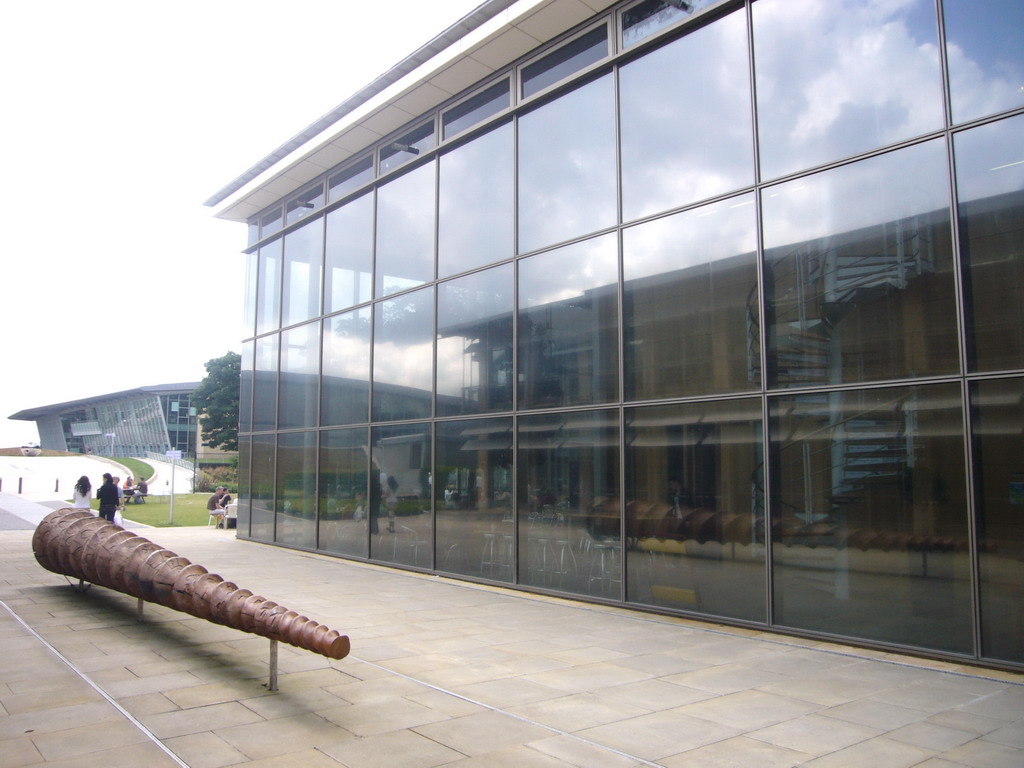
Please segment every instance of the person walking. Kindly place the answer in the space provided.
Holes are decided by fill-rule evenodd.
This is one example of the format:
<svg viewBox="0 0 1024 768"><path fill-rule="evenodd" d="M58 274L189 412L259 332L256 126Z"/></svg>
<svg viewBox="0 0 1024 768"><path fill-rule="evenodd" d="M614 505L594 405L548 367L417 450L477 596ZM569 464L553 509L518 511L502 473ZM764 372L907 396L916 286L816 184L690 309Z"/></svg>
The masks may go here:
<svg viewBox="0 0 1024 768"><path fill-rule="evenodd" d="M92 509L90 504L92 487L88 477L83 475L79 479L75 485L73 491L73 501L72 508L79 509Z"/></svg>
<svg viewBox="0 0 1024 768"><path fill-rule="evenodd" d="M97 497L99 500L99 516L111 522L114 522L114 515L120 505L120 500L119 489L110 473L103 473L103 483L97 491Z"/></svg>

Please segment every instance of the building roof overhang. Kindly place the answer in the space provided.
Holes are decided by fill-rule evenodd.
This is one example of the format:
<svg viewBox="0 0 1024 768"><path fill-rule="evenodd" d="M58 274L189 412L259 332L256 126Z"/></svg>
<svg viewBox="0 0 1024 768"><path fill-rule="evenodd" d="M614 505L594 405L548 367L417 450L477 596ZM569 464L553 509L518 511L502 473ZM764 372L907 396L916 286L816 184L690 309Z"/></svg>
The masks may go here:
<svg viewBox="0 0 1024 768"><path fill-rule="evenodd" d="M488 0L265 157L205 201L218 218L243 222L391 133L492 74L497 73L532 50L613 5L619 0Z"/></svg>
<svg viewBox="0 0 1024 768"><path fill-rule="evenodd" d="M88 407L93 407L119 401L129 400L147 396L155 396L192 393L202 382L186 382L142 387L70 401L26 409L12 415L7 418L14 420L34 421L41 418L58 415Z"/></svg>

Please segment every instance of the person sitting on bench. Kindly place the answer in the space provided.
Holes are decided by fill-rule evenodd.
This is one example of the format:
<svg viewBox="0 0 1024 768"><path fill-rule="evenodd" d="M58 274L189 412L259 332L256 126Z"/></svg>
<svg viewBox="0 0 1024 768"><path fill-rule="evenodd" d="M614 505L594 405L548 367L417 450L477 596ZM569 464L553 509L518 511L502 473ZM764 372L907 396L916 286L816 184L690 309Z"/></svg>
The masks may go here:
<svg viewBox="0 0 1024 768"><path fill-rule="evenodd" d="M225 510L223 504L223 498L226 493L226 489L222 486L218 486L215 491L209 498L207 504L207 509L211 517L217 518L217 523L216 527L220 528L224 525L225 517Z"/></svg>
<svg viewBox="0 0 1024 768"><path fill-rule="evenodd" d="M141 503L145 503L148 492L148 484L145 478L141 478L135 488L132 498L132 503L138 504Z"/></svg>

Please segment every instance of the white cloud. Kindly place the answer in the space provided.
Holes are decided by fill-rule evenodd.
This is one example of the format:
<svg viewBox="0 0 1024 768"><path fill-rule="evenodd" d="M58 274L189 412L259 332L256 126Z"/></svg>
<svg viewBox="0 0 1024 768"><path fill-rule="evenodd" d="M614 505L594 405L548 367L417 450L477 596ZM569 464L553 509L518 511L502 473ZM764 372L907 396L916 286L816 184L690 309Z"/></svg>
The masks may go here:
<svg viewBox="0 0 1024 768"><path fill-rule="evenodd" d="M934 5L930 0L855 0L839 4L806 0L762 0L754 5L754 33L763 178L769 178L834 160L943 127L940 61Z"/></svg>

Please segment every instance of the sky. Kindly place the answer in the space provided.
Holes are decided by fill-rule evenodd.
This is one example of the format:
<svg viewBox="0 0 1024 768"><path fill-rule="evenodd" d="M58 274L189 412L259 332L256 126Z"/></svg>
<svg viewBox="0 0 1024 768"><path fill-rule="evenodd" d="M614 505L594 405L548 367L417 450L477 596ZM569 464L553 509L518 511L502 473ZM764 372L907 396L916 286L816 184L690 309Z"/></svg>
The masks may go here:
<svg viewBox="0 0 1024 768"><path fill-rule="evenodd" d="M0 258L0 318L3 378L0 382L0 448L38 440L35 423L6 419L20 410L143 386L202 380L206 361L240 349L245 224L217 220L202 202L271 151L479 5L483 0L393 0L384 8L352 0L308 0L301 4L252 0L181 0L174 4L120 0L55 0L44 3L15 3L4 9L0 38L0 96L6 118L0 125L3 170L0 203L5 214L5 252Z"/></svg>

